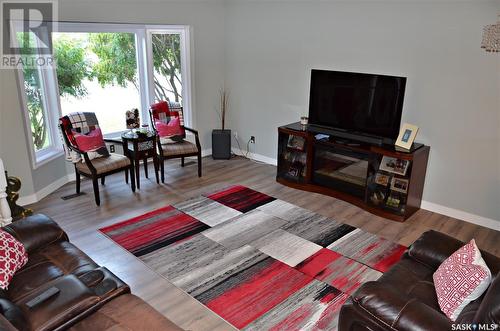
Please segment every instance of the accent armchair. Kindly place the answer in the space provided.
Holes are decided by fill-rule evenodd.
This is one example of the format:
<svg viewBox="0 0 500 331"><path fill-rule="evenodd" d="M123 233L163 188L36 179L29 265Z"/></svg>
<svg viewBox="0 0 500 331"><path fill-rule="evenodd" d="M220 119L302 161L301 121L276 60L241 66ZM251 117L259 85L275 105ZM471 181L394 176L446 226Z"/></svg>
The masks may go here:
<svg viewBox="0 0 500 331"><path fill-rule="evenodd" d="M66 149L67 159L73 162L75 168L76 180L76 193L80 194L81 175L92 180L95 198L95 202L99 207L100 203L100 199L98 179L101 179L101 184L104 185L106 176L123 171L125 171L125 179L128 184L128 174L130 171L131 187L132 191L135 192L135 188L134 168L128 156L107 152L106 146L104 156L91 159L88 153L96 153L94 152L86 152L79 149L74 136L75 132L83 133L87 133L98 127L98 123L94 113L72 113L59 119L59 125Z"/></svg>
<svg viewBox="0 0 500 331"><path fill-rule="evenodd" d="M184 167L185 157L197 156L198 166L198 177L202 177L202 171L201 148L198 131L184 125L183 114L183 108L177 104L161 101L161 102L151 105L150 112L151 121L153 128L157 134L161 176L162 183L164 183L164 164L165 160L177 158L181 158L181 166ZM155 125L156 121L167 123L174 117L179 117L182 133L177 141L166 142L161 138ZM195 137L195 144L189 142L184 139L186 136L185 131L193 133Z"/></svg>

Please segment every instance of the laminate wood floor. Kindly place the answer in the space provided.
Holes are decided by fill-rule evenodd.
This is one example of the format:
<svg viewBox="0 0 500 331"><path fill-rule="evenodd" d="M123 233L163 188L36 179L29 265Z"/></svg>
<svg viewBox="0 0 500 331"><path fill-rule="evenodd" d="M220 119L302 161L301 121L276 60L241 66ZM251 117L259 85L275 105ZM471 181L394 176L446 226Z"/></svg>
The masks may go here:
<svg viewBox="0 0 500 331"><path fill-rule="evenodd" d="M188 330L234 330L234 328L188 295L154 272L138 259L101 234L97 229L144 213L171 204L177 203L205 192L230 184L241 184L362 229L408 246L426 230L433 229L443 232L464 241L475 238L479 247L500 257L500 232L424 210L418 212L403 224L378 217L350 204L334 198L293 189L279 184L275 181L276 167L237 157L230 160L217 161L210 158L203 158L203 178L198 178L196 172L196 163L189 160L184 168L180 168L180 161L170 161L166 163L166 175L165 184L156 185L150 164L150 178L141 177L141 189L133 193L125 183L123 174L116 174L106 178L106 185L101 187L101 206L97 207L94 203L91 181L86 180L82 182L82 190L88 194L63 202L60 197L74 193L75 183L68 183L36 204L30 206L35 212L44 213L56 220L69 235L71 241L85 252L98 263L107 267L131 286L133 293L141 297L166 316L180 326Z"/></svg>

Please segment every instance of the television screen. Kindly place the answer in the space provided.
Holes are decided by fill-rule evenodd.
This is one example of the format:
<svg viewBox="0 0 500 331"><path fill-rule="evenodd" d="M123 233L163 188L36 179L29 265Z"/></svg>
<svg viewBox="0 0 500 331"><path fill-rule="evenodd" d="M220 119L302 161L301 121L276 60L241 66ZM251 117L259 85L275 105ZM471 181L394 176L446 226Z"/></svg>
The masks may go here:
<svg viewBox="0 0 500 331"><path fill-rule="evenodd" d="M312 69L309 108L309 123L316 125L359 133L372 135L393 140L397 138L399 132L406 81L406 77L400 77L371 74L330 71Z"/></svg>

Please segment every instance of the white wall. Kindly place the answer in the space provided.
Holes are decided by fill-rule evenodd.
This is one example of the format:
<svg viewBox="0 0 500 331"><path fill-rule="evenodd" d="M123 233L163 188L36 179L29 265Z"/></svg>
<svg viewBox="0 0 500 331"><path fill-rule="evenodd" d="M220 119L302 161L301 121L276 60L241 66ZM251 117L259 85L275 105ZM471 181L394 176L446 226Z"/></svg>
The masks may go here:
<svg viewBox="0 0 500 331"><path fill-rule="evenodd" d="M218 91L224 80L224 11L223 2L215 0L162 1L156 0L106 0L102 1L84 0L59 0L59 20L64 21L133 23L174 24L190 25L192 29L192 69L194 77L193 88L193 106L195 114L195 124L200 133L200 138L203 148L210 147L210 130L217 125L218 117L214 110L218 102ZM0 124L0 136L1 154L11 174L23 179L22 196L28 196L43 189L48 185L73 172L72 168L61 157L32 171L24 130L22 112L14 70L0 70L1 93L0 104L1 119Z"/></svg>
<svg viewBox="0 0 500 331"><path fill-rule="evenodd" d="M307 114L310 72L310 68L377 73L408 76L403 116L403 120L417 125L421 128L417 140L430 145L431 151L424 195L424 200L500 221L500 119L498 55L488 54L480 49L482 26L496 22L498 1L349 1L317 1L229 2L226 11L226 83L231 91L230 127L246 142L250 135L255 135L257 143L250 151L276 159L278 126L299 120L300 115Z"/></svg>
<svg viewBox="0 0 500 331"><path fill-rule="evenodd" d="M218 119L214 109L218 102L218 90L224 80L231 93L229 127L238 132L244 144L251 134L256 136L257 142L251 151L272 158L276 157L277 127L296 120L308 111L309 76L311 68L381 73L408 76L403 120L421 126L418 140L432 146L424 197L426 201L500 221L500 55L487 54L479 48L483 25L494 23L500 8L500 1L475 0L463 1L378 1L322 1L292 0L288 1L216 0L103 0L59 0L60 19L68 21L181 24L191 25L193 42L194 105L197 123L204 149L210 147L210 130L218 126ZM61 158L32 172L29 160L15 78L13 71L0 70L0 153L11 173L23 179L23 195L32 194L60 178L70 169Z"/></svg>

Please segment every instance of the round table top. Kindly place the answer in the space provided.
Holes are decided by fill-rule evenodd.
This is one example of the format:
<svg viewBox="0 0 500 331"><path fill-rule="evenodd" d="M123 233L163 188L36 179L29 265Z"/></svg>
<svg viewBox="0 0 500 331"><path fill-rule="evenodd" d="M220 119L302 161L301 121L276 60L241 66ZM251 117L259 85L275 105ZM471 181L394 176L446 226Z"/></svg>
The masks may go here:
<svg viewBox="0 0 500 331"><path fill-rule="evenodd" d="M145 129L133 129L122 133L121 137L125 139L131 140L136 139L142 139L155 137L155 133L149 130Z"/></svg>

